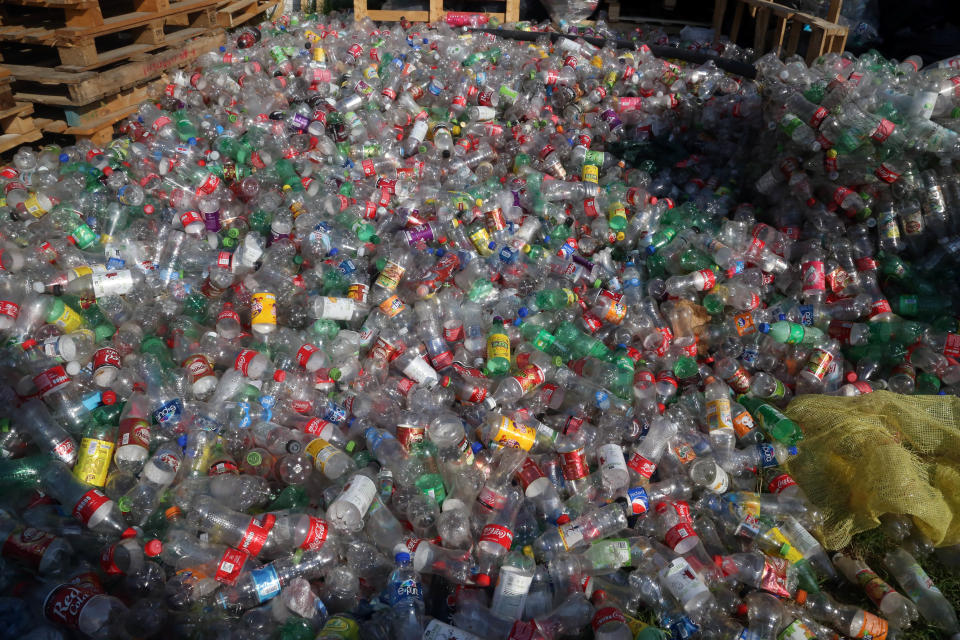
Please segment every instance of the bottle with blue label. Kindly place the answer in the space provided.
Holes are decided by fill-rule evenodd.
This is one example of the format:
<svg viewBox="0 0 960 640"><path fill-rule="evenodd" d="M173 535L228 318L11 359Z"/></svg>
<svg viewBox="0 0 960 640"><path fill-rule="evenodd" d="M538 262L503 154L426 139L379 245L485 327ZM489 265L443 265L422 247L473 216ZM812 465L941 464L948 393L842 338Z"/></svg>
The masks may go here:
<svg viewBox="0 0 960 640"><path fill-rule="evenodd" d="M216 602L223 608L232 611L242 611L256 607L271 600L296 578L311 580L318 579L325 570L333 567L338 562L338 544L325 544L319 550L305 552L301 550L240 575L235 584L218 591Z"/></svg>
<svg viewBox="0 0 960 640"><path fill-rule="evenodd" d="M395 555L396 566L389 580L388 591L392 613L392 625L397 640L418 640L422 637L424 628L424 602L422 585L418 574L411 565L411 558L408 553L402 552Z"/></svg>

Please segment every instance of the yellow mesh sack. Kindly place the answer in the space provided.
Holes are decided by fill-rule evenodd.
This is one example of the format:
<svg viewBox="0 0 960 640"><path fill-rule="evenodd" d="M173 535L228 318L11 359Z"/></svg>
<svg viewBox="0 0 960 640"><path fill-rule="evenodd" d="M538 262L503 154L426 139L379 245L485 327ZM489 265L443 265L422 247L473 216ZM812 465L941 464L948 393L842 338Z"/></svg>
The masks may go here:
<svg viewBox="0 0 960 640"><path fill-rule="evenodd" d="M911 516L917 527L938 546L960 544L960 399L952 396L908 396L879 391L856 397L837 397L818 395L799 396L790 403L785 413L802 427L805 437L799 444L799 453L786 467L815 505L826 513L826 521L821 531L824 545L829 549L844 548L854 535L878 526L880 516L890 513Z"/></svg>

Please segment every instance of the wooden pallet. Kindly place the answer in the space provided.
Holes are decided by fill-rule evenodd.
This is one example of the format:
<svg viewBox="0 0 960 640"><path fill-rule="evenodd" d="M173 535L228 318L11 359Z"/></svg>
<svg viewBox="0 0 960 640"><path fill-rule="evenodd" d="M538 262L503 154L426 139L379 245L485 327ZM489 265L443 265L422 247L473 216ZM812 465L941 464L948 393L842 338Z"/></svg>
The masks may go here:
<svg viewBox="0 0 960 640"><path fill-rule="evenodd" d="M502 3L505 6L503 12L483 12L490 19L496 18L500 23L515 22L519 22L519 0L494 0ZM443 0L431 0L430 5L430 21L433 22L443 21L451 17L455 14L463 15L467 12L456 12L446 11L443 6Z"/></svg>
<svg viewBox="0 0 960 640"><path fill-rule="evenodd" d="M198 29L193 36L217 26L216 5L219 0L184 0L170 5L167 0L138 0L138 10L105 18L97 10L84 16L83 21L91 24L64 23L62 17L51 17L32 21L28 24L0 25L0 48L6 61L12 63L23 62L17 56L27 56L32 60L43 54L42 48L54 49L59 58L59 69L69 71L85 71L101 67L169 44L169 38L184 28Z"/></svg>
<svg viewBox="0 0 960 640"><path fill-rule="evenodd" d="M0 67L0 110L4 110L9 109L15 106L11 85L14 78L10 71L6 68Z"/></svg>
<svg viewBox="0 0 960 640"><path fill-rule="evenodd" d="M226 36L222 30L218 29L201 36L184 38L182 42L152 53L135 55L123 63L95 72L72 72L34 66L18 65L6 65L16 78L14 98L40 104L67 107L81 107L115 94L119 91L134 87L161 76L164 73L188 64L200 56L226 43Z"/></svg>
<svg viewBox="0 0 960 640"><path fill-rule="evenodd" d="M849 29L837 23L842 5L842 0L832 0L825 19L801 12L768 0L735 0L735 8L729 36L731 42L737 41L745 11L755 20L753 49L759 54L771 52L788 57L797 53L801 35L805 28L809 28L811 34L806 53L806 60L809 65L820 56L828 52L843 53ZM719 42L729 0L715 0L713 23L715 44Z"/></svg>
<svg viewBox="0 0 960 640"><path fill-rule="evenodd" d="M282 0L226 0L218 5L217 14L220 26L226 28L232 28L246 23L263 14L269 15L280 4Z"/></svg>
<svg viewBox="0 0 960 640"><path fill-rule="evenodd" d="M16 103L13 107L0 112L0 153L37 140L43 135L31 115L33 111L33 105L29 103Z"/></svg>

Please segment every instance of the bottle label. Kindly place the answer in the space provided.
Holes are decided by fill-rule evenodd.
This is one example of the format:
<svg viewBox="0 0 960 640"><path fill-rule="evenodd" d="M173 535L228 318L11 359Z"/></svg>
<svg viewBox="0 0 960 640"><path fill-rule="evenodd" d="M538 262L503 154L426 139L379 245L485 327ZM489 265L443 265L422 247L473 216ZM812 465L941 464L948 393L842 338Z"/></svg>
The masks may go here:
<svg viewBox="0 0 960 640"><path fill-rule="evenodd" d="M327 441L321 438L316 438L309 443L305 449L305 453L314 460L314 464L317 469L323 473L326 463L337 453L337 449Z"/></svg>
<svg viewBox="0 0 960 640"><path fill-rule="evenodd" d="M296 354L296 359L299 365L305 368L312 355L320 350L319 348L311 344L307 343L302 345L298 350Z"/></svg>
<svg viewBox="0 0 960 640"><path fill-rule="evenodd" d="M754 420L750 413L746 409L733 417L733 428L738 438L743 438L753 430L754 426Z"/></svg>
<svg viewBox="0 0 960 640"><path fill-rule="evenodd" d="M653 474L657 468L657 464L645 458L638 453L634 452L627 464L628 467L643 477L649 479Z"/></svg>
<svg viewBox="0 0 960 640"><path fill-rule="evenodd" d="M337 501L344 501L354 506L358 511L361 517L365 516L377 493L377 487L373 480L366 476L358 474L354 476L346 486L343 491L337 499Z"/></svg>
<svg viewBox="0 0 960 640"><path fill-rule="evenodd" d="M53 392L68 384L71 380L62 366L57 365L34 377L33 382L40 396L44 397Z"/></svg>
<svg viewBox="0 0 960 640"><path fill-rule="evenodd" d="M53 534L31 527L17 527L4 542L2 548L2 555L7 558L13 558L18 560L34 569L38 568L48 547L57 538Z"/></svg>
<svg viewBox="0 0 960 640"><path fill-rule="evenodd" d="M111 441L92 438L83 438L80 445L80 449L77 463L73 470L74 476L82 482L98 487L103 487L106 481L110 464L112 460L115 444Z"/></svg>
<svg viewBox="0 0 960 640"><path fill-rule="evenodd" d="M95 297L100 298L105 296L122 295L130 292L133 288L133 280L132 273L127 270L109 272L97 274L92 274L91 279L92 289Z"/></svg>
<svg viewBox="0 0 960 640"><path fill-rule="evenodd" d="M608 443L610 444L601 445L597 450L598 463L602 472L622 471L627 472L627 467L622 446L616 443Z"/></svg>
<svg viewBox="0 0 960 640"><path fill-rule="evenodd" d="M110 500L105 494L98 489L91 489L82 496L73 509L73 516L86 526L89 520L96 511Z"/></svg>
<svg viewBox="0 0 960 640"><path fill-rule="evenodd" d="M251 324L254 325L258 324L275 325L277 324L276 296L272 293L267 293L261 292L252 294L251 303Z"/></svg>
<svg viewBox="0 0 960 640"><path fill-rule="evenodd" d="M602 567L619 568L631 565L630 544L627 539L608 539L593 542L587 552L587 556L592 560L594 567Z"/></svg>
<svg viewBox="0 0 960 640"><path fill-rule="evenodd" d="M391 292L396 289L405 272L405 268L399 264L389 260L387 260L383 270L380 273L375 284Z"/></svg>
<svg viewBox="0 0 960 640"><path fill-rule="evenodd" d="M801 265L802 281L802 292L807 293L813 291L825 291L825 283L824 262L817 260L805 262Z"/></svg>
<svg viewBox="0 0 960 640"><path fill-rule="evenodd" d="M563 476L566 481L574 481L585 477L589 474L589 470L583 448L572 451L560 453L559 456L561 468Z"/></svg>
<svg viewBox="0 0 960 640"><path fill-rule="evenodd" d="M234 369L239 371L246 376L249 375L249 365L259 353L257 351L248 349L243 349L237 356L234 363Z"/></svg>
<svg viewBox="0 0 960 640"><path fill-rule="evenodd" d="M748 335L755 333L757 329L754 323L753 316L750 312L744 312L734 316L734 327L737 332L738 336L742 337Z"/></svg>
<svg viewBox="0 0 960 640"><path fill-rule="evenodd" d="M625 626L626 624L626 618L620 610L614 607L602 607L596 611L591 621L591 626L595 632L605 625L611 623L620 623Z"/></svg>
<svg viewBox="0 0 960 640"><path fill-rule="evenodd" d="M506 505L506 496L496 490L484 485L481 489L477 497L477 502L490 511L499 511Z"/></svg>
<svg viewBox="0 0 960 640"><path fill-rule="evenodd" d="M103 597L102 592L93 589L71 584L63 584L54 588L47 596L43 604L43 612L47 620L67 627L67 628L80 631L80 621L83 609L98 597Z"/></svg>
<svg viewBox="0 0 960 640"><path fill-rule="evenodd" d="M536 431L528 426L518 423L511 419L506 417L501 417L498 430L493 438L493 441L505 447L519 448L525 451L530 451L534 444L536 437Z"/></svg>
<svg viewBox="0 0 960 640"><path fill-rule="evenodd" d="M796 486L795 480L788 473L783 473L778 475L777 475L770 480L767 487L768 492L774 494L778 494L792 486Z"/></svg>
<svg viewBox="0 0 960 640"><path fill-rule="evenodd" d="M312 435L313 435L328 441L333 429L333 424L320 418L311 418L302 428L303 432Z"/></svg>
<svg viewBox="0 0 960 640"><path fill-rule="evenodd" d="M488 361L500 358L510 360L510 341L508 336L503 333L492 333L487 340L487 357Z"/></svg>
<svg viewBox="0 0 960 640"><path fill-rule="evenodd" d="M889 626L886 620L866 611L862 611L863 616L862 621L858 628L851 630L851 637L861 640L886 640Z"/></svg>
<svg viewBox="0 0 960 640"><path fill-rule="evenodd" d="M779 529L779 527L772 527L765 534L781 545L780 553L787 562L794 565L804 559L803 555L795 548Z"/></svg>
<svg viewBox="0 0 960 640"><path fill-rule="evenodd" d="M686 539L698 537L692 526L689 522L680 522L669 529L664 536L664 542L672 549L676 550L677 546Z"/></svg>
<svg viewBox="0 0 960 640"><path fill-rule="evenodd" d="M645 513L649 510L650 503L648 495L646 491L643 487L635 487L628 489L627 494L628 501L632 509L632 513L639 515Z"/></svg>
<svg viewBox="0 0 960 640"><path fill-rule="evenodd" d="M668 565L659 571L658 575L671 593L675 597L683 604L707 592L708 588L697 573L683 557L676 557Z"/></svg>
<svg viewBox="0 0 960 640"><path fill-rule="evenodd" d="M805 625L801 619L796 619L777 635L777 640L816 640L816 634Z"/></svg>
<svg viewBox="0 0 960 640"><path fill-rule="evenodd" d="M894 589L874 572L868 568L860 569L856 574L856 579L858 583L864 590L873 603L879 608L882 600L888 595L895 593Z"/></svg>
<svg viewBox="0 0 960 640"><path fill-rule="evenodd" d="M182 362L182 367L187 370L190 375L190 381L194 384L206 377L214 376L215 374L209 362L205 356L201 354L197 354L189 357Z"/></svg>
<svg viewBox="0 0 960 640"><path fill-rule="evenodd" d="M310 524L307 535L299 548L308 551L314 551L320 549L324 544L328 536L329 526L327 522L319 518L311 516L309 520Z"/></svg>
<svg viewBox="0 0 960 640"><path fill-rule="evenodd" d="M813 351L808 360L804 368L808 372L818 379L822 381L827 372L834 357L830 352L818 348Z"/></svg>
<svg viewBox="0 0 960 640"><path fill-rule="evenodd" d="M152 418L155 423L162 424L169 422L176 423L182 414L183 408L182 400L179 398L175 398L162 404L159 408L152 412Z"/></svg>
<svg viewBox="0 0 960 640"><path fill-rule="evenodd" d="M875 141L879 143L886 141L896 128L896 125L892 122L886 119L882 119L870 136Z"/></svg>
<svg viewBox="0 0 960 640"><path fill-rule="evenodd" d="M250 571L250 575L253 581L258 600L261 604L273 598L281 592L281 585L279 577L275 568L271 564L266 566Z"/></svg>
<svg viewBox="0 0 960 640"><path fill-rule="evenodd" d="M709 401L706 407L706 413L708 425L710 431L725 430L733 430L733 420L731 412L731 405L729 397L724 397Z"/></svg>
<svg viewBox="0 0 960 640"><path fill-rule="evenodd" d="M570 522L559 527L558 532L566 550L570 551L584 542L585 538L583 527L575 522Z"/></svg>
<svg viewBox="0 0 960 640"><path fill-rule="evenodd" d="M118 449L127 446L137 446L148 450L150 446L151 436L149 424L143 418L126 418L120 422L117 444Z"/></svg>
<svg viewBox="0 0 960 640"><path fill-rule="evenodd" d="M915 578L915 587L906 591L911 600L918 602L929 592L942 595L940 591L919 564L914 562L905 570Z"/></svg>
<svg viewBox="0 0 960 640"><path fill-rule="evenodd" d="M498 544L509 551L512 544L513 536L513 532L505 526L496 524L486 524L482 530L479 541Z"/></svg>
<svg viewBox="0 0 960 640"><path fill-rule="evenodd" d="M545 381L545 375L543 369L534 364L529 364L522 369L521 374L513 377L520 386L523 394L525 395L541 384Z"/></svg>
<svg viewBox="0 0 960 640"><path fill-rule="evenodd" d="M96 351L93 356L93 368L95 373L103 369L118 369L122 366L122 362L119 353L116 349L109 347L104 347Z"/></svg>
<svg viewBox="0 0 960 640"><path fill-rule="evenodd" d="M0 300L0 315L8 317L14 320L18 318L20 309L19 305L13 302L5 300Z"/></svg>
<svg viewBox="0 0 960 640"><path fill-rule="evenodd" d="M404 310L406 306L398 296L392 295L380 304L379 308L388 318L392 318Z"/></svg>
<svg viewBox="0 0 960 640"><path fill-rule="evenodd" d="M228 547L219 561L214 579L218 582L231 586L234 585L241 572L246 560L249 556L245 553L236 549Z"/></svg>
<svg viewBox="0 0 960 640"><path fill-rule="evenodd" d="M413 446L422 443L425 438L425 429L422 425L408 424L397 424L396 429L396 439L408 450Z"/></svg>
<svg viewBox="0 0 960 640"><path fill-rule="evenodd" d="M276 517L272 514L268 513L260 517L255 517L251 519L237 547L239 549L246 552L251 556L256 557L259 553L264 545L269 534L275 523Z"/></svg>

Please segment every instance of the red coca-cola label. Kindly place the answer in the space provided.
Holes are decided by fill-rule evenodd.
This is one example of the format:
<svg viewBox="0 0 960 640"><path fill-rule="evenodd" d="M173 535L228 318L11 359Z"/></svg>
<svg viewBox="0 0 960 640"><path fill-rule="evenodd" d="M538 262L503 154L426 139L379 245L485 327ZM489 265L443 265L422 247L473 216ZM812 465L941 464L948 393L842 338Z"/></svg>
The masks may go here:
<svg viewBox="0 0 960 640"><path fill-rule="evenodd" d="M689 522L680 522L669 529L665 534L664 541L670 548L675 550L680 543L689 538L698 536Z"/></svg>
<svg viewBox="0 0 960 640"><path fill-rule="evenodd" d="M518 620L513 625L507 638L507 640L540 640L543 636L537 632L536 628L532 622Z"/></svg>
<svg viewBox="0 0 960 640"><path fill-rule="evenodd" d="M76 450L76 444L72 439L68 437L55 446L52 451L54 456L66 462L70 462Z"/></svg>
<svg viewBox="0 0 960 640"><path fill-rule="evenodd" d="M570 481L574 481L580 479L589 475L589 470L586 461L583 448L568 452L560 453L559 456L562 473L565 480Z"/></svg>
<svg viewBox="0 0 960 640"><path fill-rule="evenodd" d="M102 592L82 586L70 584L65 584L55 587L47 596L43 605L44 616L50 621L75 630L80 630L80 619L84 608L96 597L102 596Z"/></svg>
<svg viewBox="0 0 960 640"><path fill-rule="evenodd" d="M486 524L481 533L480 542L486 542L495 543L509 550L512 544L513 534L511 530L505 526L496 524Z"/></svg>
<svg viewBox="0 0 960 640"><path fill-rule="evenodd" d="M227 460L220 460L210 464L208 471L208 476L215 476L229 474L237 474L239 471L238 467L233 461Z"/></svg>
<svg viewBox="0 0 960 640"><path fill-rule="evenodd" d="M592 618L591 625L594 631L598 631L602 627L607 624L613 622L617 622L626 625L626 619L623 613L615 607L608 606L598 609Z"/></svg>
<svg viewBox="0 0 960 640"><path fill-rule="evenodd" d="M14 320L18 318L20 309L19 305L13 302L4 300L0 300L0 315L6 316Z"/></svg>
<svg viewBox="0 0 960 640"><path fill-rule="evenodd" d="M107 575L120 575L124 573L116 564L115 559L116 543L105 548L102 552L100 558L100 569Z"/></svg>
<svg viewBox="0 0 960 640"><path fill-rule="evenodd" d="M453 353L449 349L435 356L432 356L428 359L435 370L441 371L451 365L453 361Z"/></svg>
<svg viewBox="0 0 960 640"><path fill-rule="evenodd" d="M103 492L98 489L92 489L83 495L74 507L72 512L74 517L87 526L89 520L98 509L110 500Z"/></svg>
<svg viewBox="0 0 960 640"><path fill-rule="evenodd" d="M33 382L40 396L43 397L68 384L71 380L62 366L57 365L34 377Z"/></svg>
<svg viewBox="0 0 960 640"><path fill-rule="evenodd" d="M240 322L240 318L238 313L231 307L226 307L217 315L217 322L218 322L230 319Z"/></svg>
<svg viewBox="0 0 960 640"><path fill-rule="evenodd" d="M889 167L885 164L882 164L875 169L874 173L877 178L889 184L896 182L899 178L900 174Z"/></svg>
<svg viewBox="0 0 960 640"><path fill-rule="evenodd" d="M329 526L327 522L319 518L311 516L308 532L303 542L298 548L309 551L314 551L320 549L324 544L328 536Z"/></svg>
<svg viewBox="0 0 960 640"><path fill-rule="evenodd" d="M11 533L4 542L2 548L2 556L15 559L37 570L48 547L57 538L53 534L31 527L17 529Z"/></svg>
<svg viewBox="0 0 960 640"><path fill-rule="evenodd" d="M118 448L131 445L149 449L151 438L151 433L149 424L144 418L126 418L120 421L117 443Z"/></svg>
<svg viewBox="0 0 960 640"><path fill-rule="evenodd" d="M657 464L634 452L627 462L627 466L643 477L649 479L653 474L657 468Z"/></svg>
<svg viewBox="0 0 960 640"><path fill-rule="evenodd" d="M104 347L94 352L93 361L94 372L105 367L112 368L120 368L122 364L119 352L115 349L110 347Z"/></svg>
<svg viewBox="0 0 960 640"><path fill-rule="evenodd" d="M761 579L760 588L779 597L786 598L790 598L792 594L788 588L787 573L789 563L785 558L769 556L764 556L764 567Z"/></svg>
<svg viewBox="0 0 960 640"><path fill-rule="evenodd" d="M788 474L784 473L777 476L770 480L767 487L769 493L778 494L788 488L796 485L795 480Z"/></svg>
<svg viewBox="0 0 960 640"><path fill-rule="evenodd" d="M476 500L489 510L493 511L497 511L503 508L506 502L506 496L486 486L484 486L480 491Z"/></svg>
<svg viewBox="0 0 960 640"><path fill-rule="evenodd" d="M258 555L275 523L276 517L272 514L267 514L259 518L252 518L237 548L245 552L254 557Z"/></svg>
<svg viewBox="0 0 960 640"><path fill-rule="evenodd" d="M305 368L309 360L313 354L319 351L319 348L311 344L307 343L302 345L298 350L296 354L296 359L299 365Z"/></svg>
<svg viewBox="0 0 960 640"><path fill-rule="evenodd" d="M459 325L455 327L444 327L443 333L445 341L452 343L459 342L463 337L463 325Z"/></svg>
<svg viewBox="0 0 960 640"><path fill-rule="evenodd" d="M882 298L874 301L871 306L871 310L868 317L872 318L881 314L892 313L892 308L888 300Z"/></svg>
<svg viewBox="0 0 960 640"><path fill-rule="evenodd" d="M943 355L952 358L960 358L960 334L948 333L945 339L943 351Z"/></svg>
<svg viewBox="0 0 960 640"><path fill-rule="evenodd" d="M886 119L882 119L873 132L870 137L875 141L881 143L887 140L897 126L892 122Z"/></svg>
<svg viewBox="0 0 960 640"><path fill-rule="evenodd" d="M252 361L258 354L258 352L250 349L245 349L239 353L235 360L234 369L240 371L245 375L249 375L249 366Z"/></svg>
<svg viewBox="0 0 960 640"><path fill-rule="evenodd" d="M547 477L535 460L528 456L524 461L520 467L515 473L516 478L520 481L522 487L525 491L532 483L541 478Z"/></svg>
<svg viewBox="0 0 960 640"><path fill-rule="evenodd" d="M218 582L232 586L237 580L246 561L249 556L242 551L232 548L227 548L217 565L217 569L214 578Z"/></svg>

